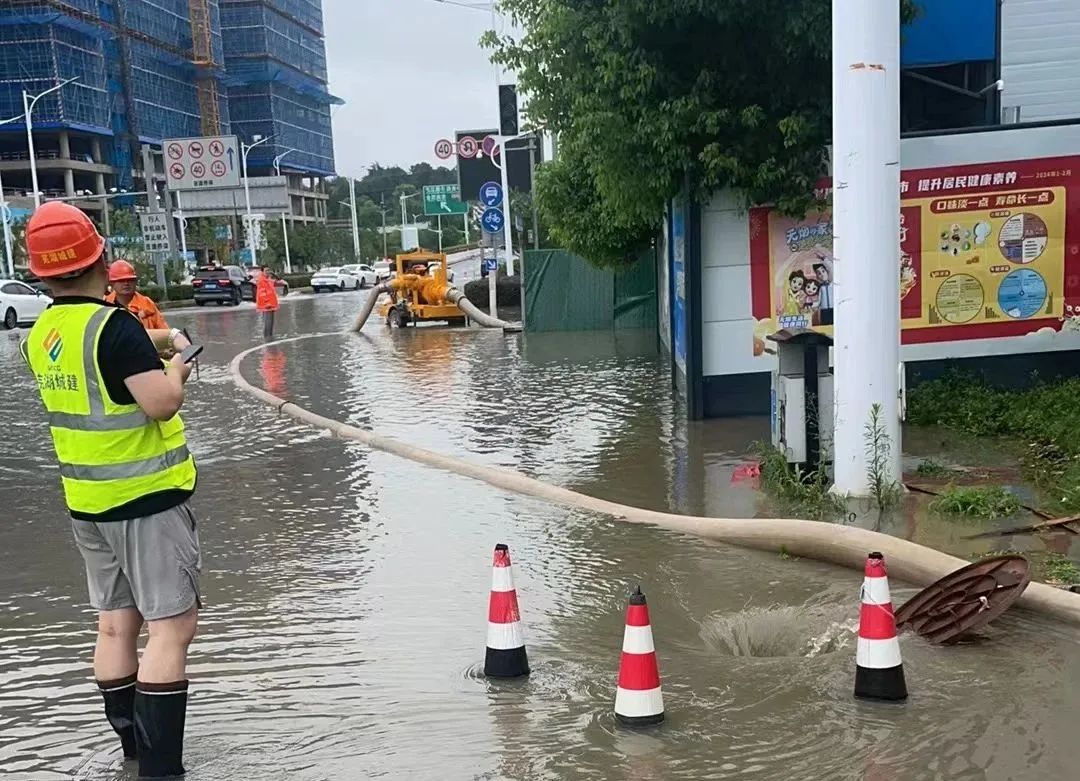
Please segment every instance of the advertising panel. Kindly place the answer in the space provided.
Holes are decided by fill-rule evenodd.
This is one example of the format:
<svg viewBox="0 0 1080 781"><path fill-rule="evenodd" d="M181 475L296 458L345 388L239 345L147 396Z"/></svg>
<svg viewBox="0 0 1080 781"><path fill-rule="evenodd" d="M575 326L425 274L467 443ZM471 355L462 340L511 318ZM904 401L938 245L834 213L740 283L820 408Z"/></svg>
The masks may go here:
<svg viewBox="0 0 1080 781"><path fill-rule="evenodd" d="M901 223L897 269L900 281L902 344L913 344L1025 335L1046 328L1060 330L1064 321L1080 316L1080 157L1052 158L905 171L901 177ZM837 296L842 294L835 283L831 215L825 210L796 221L768 208L754 208L750 214L750 257L755 356L770 350L764 337L782 328L807 327L831 334ZM826 183L818 194L830 194ZM843 262L862 262L857 257Z"/></svg>
<svg viewBox="0 0 1080 781"><path fill-rule="evenodd" d="M672 333L673 355L677 366L684 378L687 374L687 355L689 339L689 328L687 298L687 221L688 203L682 198L672 201L671 228L671 235Z"/></svg>

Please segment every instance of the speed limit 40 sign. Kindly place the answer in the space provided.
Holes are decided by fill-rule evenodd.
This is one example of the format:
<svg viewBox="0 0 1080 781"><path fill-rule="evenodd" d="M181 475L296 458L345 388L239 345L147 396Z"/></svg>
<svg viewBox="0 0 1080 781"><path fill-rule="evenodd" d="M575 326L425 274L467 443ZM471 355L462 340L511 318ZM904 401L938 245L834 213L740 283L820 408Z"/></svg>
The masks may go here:
<svg viewBox="0 0 1080 781"><path fill-rule="evenodd" d="M440 159L445 160L451 157L454 152L454 143L447 139L441 139L436 142L434 150L436 156Z"/></svg>

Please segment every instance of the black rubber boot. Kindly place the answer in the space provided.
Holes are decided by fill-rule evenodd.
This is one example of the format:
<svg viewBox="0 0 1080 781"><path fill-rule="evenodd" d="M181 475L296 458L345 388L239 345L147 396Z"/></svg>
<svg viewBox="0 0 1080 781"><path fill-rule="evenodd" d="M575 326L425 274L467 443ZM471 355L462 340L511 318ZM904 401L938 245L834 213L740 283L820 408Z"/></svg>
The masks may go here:
<svg viewBox="0 0 1080 781"><path fill-rule="evenodd" d="M182 760L188 681L180 681L166 684L156 684L139 682L136 687L134 711L140 778L167 778L181 776L185 773Z"/></svg>
<svg viewBox="0 0 1080 781"><path fill-rule="evenodd" d="M97 684L103 696L106 718L121 740L125 758L132 759L136 757L136 743L134 721L134 709L136 682L136 673L128 677L120 679L103 681L99 680Z"/></svg>

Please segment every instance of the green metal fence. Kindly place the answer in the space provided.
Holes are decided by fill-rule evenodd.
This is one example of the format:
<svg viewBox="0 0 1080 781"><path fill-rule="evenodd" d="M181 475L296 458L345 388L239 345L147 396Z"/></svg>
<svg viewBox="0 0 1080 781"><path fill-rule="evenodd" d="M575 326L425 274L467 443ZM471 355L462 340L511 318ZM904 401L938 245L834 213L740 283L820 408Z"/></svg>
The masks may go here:
<svg viewBox="0 0 1080 781"><path fill-rule="evenodd" d="M618 272L596 268L578 256L563 250L535 250L526 252L524 266L524 320L526 330L532 332L655 328L657 314L655 253L651 250L643 254L634 265Z"/></svg>

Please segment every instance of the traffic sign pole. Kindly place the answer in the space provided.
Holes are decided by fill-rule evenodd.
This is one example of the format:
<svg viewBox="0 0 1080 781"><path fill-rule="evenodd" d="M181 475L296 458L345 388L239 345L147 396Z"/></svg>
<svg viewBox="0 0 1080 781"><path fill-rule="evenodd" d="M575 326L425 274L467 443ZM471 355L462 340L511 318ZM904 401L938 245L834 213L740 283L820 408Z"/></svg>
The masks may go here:
<svg viewBox="0 0 1080 781"><path fill-rule="evenodd" d="M509 151L506 147L507 138L500 135L499 140L501 182L503 193L504 233L504 242L506 250L507 275L513 277L515 272L513 256L510 198L510 192L508 184L508 157Z"/></svg>

